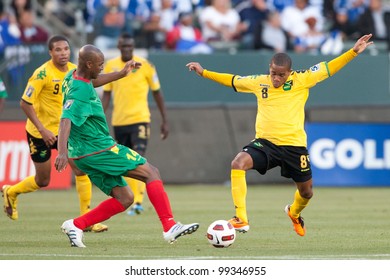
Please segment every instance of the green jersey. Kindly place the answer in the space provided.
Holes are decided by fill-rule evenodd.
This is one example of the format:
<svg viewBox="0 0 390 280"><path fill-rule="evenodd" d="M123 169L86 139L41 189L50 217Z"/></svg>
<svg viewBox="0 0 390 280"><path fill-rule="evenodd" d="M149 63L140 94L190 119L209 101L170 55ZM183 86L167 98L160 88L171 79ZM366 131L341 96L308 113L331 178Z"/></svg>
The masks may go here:
<svg viewBox="0 0 390 280"><path fill-rule="evenodd" d="M72 124L68 142L68 154L69 158L79 158L102 152L108 150L116 144L115 140L109 135L109 130L103 108L99 97L90 80L85 79L77 76L74 69L66 74L62 85L62 89L64 97L63 102L63 110L61 118L65 118L70 119Z"/></svg>

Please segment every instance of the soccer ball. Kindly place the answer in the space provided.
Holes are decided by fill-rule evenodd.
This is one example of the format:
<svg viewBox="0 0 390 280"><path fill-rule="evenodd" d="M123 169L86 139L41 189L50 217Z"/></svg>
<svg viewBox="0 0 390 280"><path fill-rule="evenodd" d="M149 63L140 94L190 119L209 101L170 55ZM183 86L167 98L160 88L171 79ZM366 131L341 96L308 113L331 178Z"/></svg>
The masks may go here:
<svg viewBox="0 0 390 280"><path fill-rule="evenodd" d="M208 240L214 247L219 248L223 248L228 247L233 244L236 238L236 232L234 228L231 224L231 223L225 220L217 220L210 224L207 231L207 235L206 235Z"/></svg>

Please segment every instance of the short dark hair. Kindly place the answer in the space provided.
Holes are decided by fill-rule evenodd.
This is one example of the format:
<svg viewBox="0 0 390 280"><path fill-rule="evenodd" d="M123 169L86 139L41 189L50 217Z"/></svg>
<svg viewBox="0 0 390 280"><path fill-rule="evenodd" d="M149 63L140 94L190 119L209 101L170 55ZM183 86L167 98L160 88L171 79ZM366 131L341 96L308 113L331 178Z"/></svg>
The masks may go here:
<svg viewBox="0 0 390 280"><path fill-rule="evenodd" d="M287 66L290 70L292 66L292 61L290 57L285 53L277 53L272 57L271 62L278 66Z"/></svg>
<svg viewBox="0 0 390 280"><path fill-rule="evenodd" d="M61 35L54 35L48 39L47 45L49 50L52 50L53 48L54 43L61 41L66 41L69 45L69 41L65 36Z"/></svg>
<svg viewBox="0 0 390 280"><path fill-rule="evenodd" d="M121 32L120 38L123 39L134 39L134 38L131 34L127 32L123 32L122 34Z"/></svg>

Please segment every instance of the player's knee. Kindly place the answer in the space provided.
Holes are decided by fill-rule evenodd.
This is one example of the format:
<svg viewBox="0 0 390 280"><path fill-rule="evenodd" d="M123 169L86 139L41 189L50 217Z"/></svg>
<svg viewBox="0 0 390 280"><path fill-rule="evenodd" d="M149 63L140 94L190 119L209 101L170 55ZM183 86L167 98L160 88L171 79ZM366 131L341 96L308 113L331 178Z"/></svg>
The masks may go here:
<svg viewBox="0 0 390 280"><path fill-rule="evenodd" d="M313 191L311 187L309 188L305 188L307 189L300 190L300 192L299 192L301 196L302 197L306 199L311 199L313 196Z"/></svg>
<svg viewBox="0 0 390 280"><path fill-rule="evenodd" d="M160 173L158 168L150 164L149 165L149 180L147 181L160 180L161 180L161 178Z"/></svg>
<svg viewBox="0 0 390 280"><path fill-rule="evenodd" d="M35 178L37 185L41 188L46 187L48 186L50 182L50 178Z"/></svg>
<svg viewBox="0 0 390 280"><path fill-rule="evenodd" d="M232 160L231 165L231 169L246 170L247 170L253 167L253 161L251 157L248 153L241 152L236 155L236 157Z"/></svg>
<svg viewBox="0 0 390 280"><path fill-rule="evenodd" d="M128 193L128 195L124 196L120 201L120 202L125 209L129 208L134 202L134 194L132 193Z"/></svg>
<svg viewBox="0 0 390 280"><path fill-rule="evenodd" d="M235 159L231 162L231 169L233 169L244 170L245 168L245 166L243 162Z"/></svg>

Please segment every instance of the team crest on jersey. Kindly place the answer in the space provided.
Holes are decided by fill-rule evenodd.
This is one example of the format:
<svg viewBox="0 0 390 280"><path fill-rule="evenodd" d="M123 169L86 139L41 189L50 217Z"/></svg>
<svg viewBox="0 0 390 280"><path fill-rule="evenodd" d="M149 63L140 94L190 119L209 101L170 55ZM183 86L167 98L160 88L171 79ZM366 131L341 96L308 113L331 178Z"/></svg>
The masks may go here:
<svg viewBox="0 0 390 280"><path fill-rule="evenodd" d="M63 108L65 110L66 110L70 109L74 101L75 100L67 100L64 105Z"/></svg>
<svg viewBox="0 0 390 280"><path fill-rule="evenodd" d="M26 91L25 94L26 96L30 98L32 95L34 91L34 88L31 86L29 86Z"/></svg>
<svg viewBox="0 0 390 280"><path fill-rule="evenodd" d="M287 81L286 81L283 86L283 90L286 91L292 90L291 89L293 85L293 81L291 80Z"/></svg>
<svg viewBox="0 0 390 280"><path fill-rule="evenodd" d="M318 64L313 66L309 69L313 72L316 72L320 70L320 64Z"/></svg>

